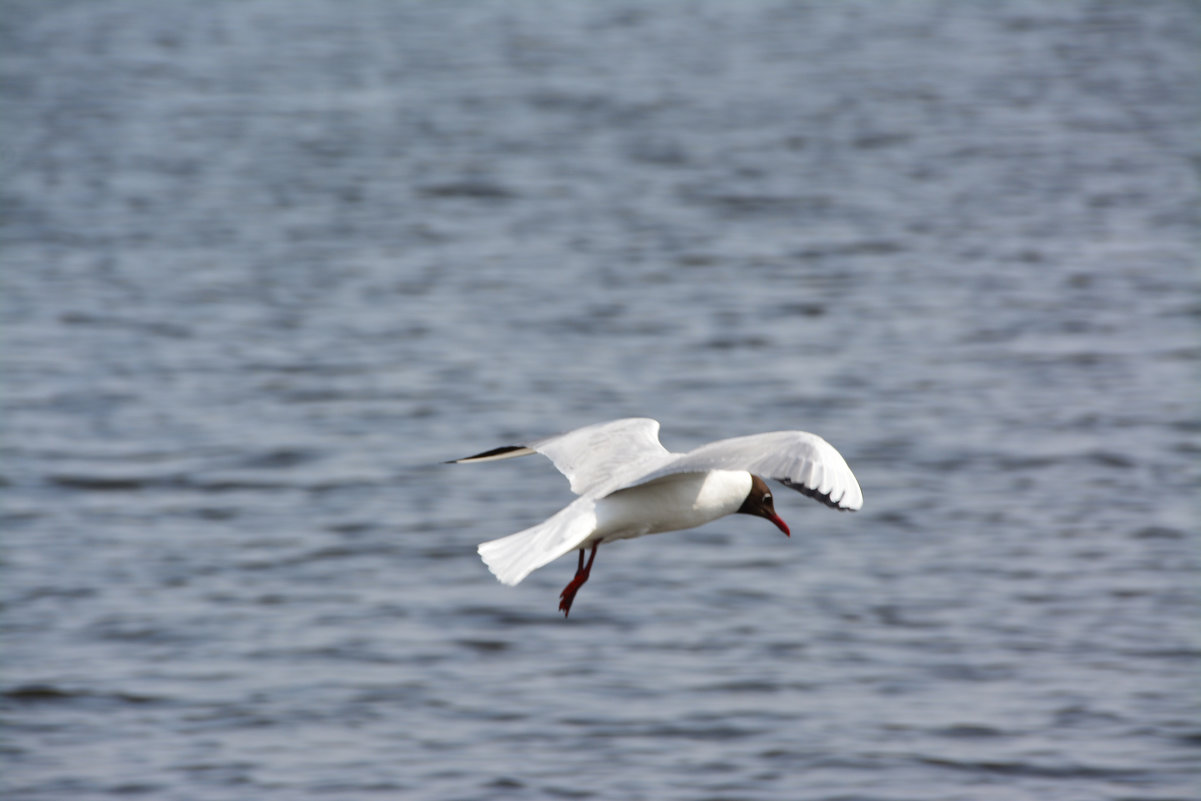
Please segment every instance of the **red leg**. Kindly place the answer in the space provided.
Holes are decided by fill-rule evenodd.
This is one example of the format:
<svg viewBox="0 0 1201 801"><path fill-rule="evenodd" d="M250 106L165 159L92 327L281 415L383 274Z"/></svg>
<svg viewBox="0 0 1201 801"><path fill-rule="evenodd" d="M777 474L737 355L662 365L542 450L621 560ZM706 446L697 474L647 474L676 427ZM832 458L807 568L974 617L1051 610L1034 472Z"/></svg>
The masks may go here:
<svg viewBox="0 0 1201 801"><path fill-rule="evenodd" d="M579 549L578 567L576 574L570 583L565 587L560 596L559 608L567 617L577 592L582 585L588 580L598 547L599 541L592 544L588 562L584 565L584 548Z"/></svg>

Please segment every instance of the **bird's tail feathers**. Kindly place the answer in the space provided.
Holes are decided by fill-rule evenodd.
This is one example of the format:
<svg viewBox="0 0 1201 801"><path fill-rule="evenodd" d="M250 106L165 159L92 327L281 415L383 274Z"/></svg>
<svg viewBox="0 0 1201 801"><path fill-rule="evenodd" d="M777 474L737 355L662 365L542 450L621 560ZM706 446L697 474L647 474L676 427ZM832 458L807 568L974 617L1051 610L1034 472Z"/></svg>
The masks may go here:
<svg viewBox="0 0 1201 801"><path fill-rule="evenodd" d="M596 525L595 501L585 498L579 498L546 521L517 533L480 544L477 550L490 571L503 583L510 586L518 584L531 572L580 546L594 530Z"/></svg>

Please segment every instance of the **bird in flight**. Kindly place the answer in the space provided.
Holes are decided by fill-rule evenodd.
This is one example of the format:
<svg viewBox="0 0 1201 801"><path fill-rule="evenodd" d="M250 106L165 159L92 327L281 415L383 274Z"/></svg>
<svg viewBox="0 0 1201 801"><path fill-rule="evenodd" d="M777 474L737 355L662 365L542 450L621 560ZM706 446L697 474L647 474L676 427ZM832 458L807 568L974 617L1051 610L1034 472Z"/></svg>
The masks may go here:
<svg viewBox="0 0 1201 801"><path fill-rule="evenodd" d="M458 464L490 462L536 453L546 456L567 479L578 498L544 522L519 532L478 545L478 552L491 572L505 585L516 585L531 572L574 550L579 552L576 574L560 594L559 608L567 617L580 587L588 580L600 544L657 533L692 528L736 512L770 520L786 535L791 535L787 524L777 515L768 478L835 509L854 512L863 505L862 489L839 451L817 435L802 431L777 431L715 441L685 453L671 453L658 442L659 421L647 418L628 418L595 424L521 445L501 447L449 462Z"/></svg>

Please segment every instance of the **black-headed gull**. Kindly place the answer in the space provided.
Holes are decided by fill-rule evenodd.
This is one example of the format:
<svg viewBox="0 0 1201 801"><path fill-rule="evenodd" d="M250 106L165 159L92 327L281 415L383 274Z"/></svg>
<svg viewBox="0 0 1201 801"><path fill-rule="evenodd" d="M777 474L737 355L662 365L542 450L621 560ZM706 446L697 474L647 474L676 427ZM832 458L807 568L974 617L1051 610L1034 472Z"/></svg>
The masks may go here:
<svg viewBox="0 0 1201 801"><path fill-rule="evenodd" d="M481 463L536 453L545 454L566 477L579 498L544 522L520 532L479 545L478 551L488 568L505 585L516 585L534 570L576 549L579 553L576 575L561 593L559 608L566 616L580 587L588 580L599 544L655 533L692 528L736 512L767 518L788 536L789 528L774 511L772 495L764 477L772 479L838 510L859 510L863 500L860 486L842 456L821 437L804 431L780 431L720 440L681 454L668 452L658 441L659 421L647 418L628 418L592 425L522 445L506 446L456 460L451 463Z"/></svg>

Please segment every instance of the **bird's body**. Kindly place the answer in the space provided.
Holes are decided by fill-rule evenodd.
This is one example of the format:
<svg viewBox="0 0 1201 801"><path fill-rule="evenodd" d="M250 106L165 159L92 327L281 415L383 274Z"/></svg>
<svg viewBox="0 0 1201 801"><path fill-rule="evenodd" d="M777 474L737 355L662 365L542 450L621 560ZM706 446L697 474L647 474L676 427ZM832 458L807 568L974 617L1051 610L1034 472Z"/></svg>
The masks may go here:
<svg viewBox="0 0 1201 801"><path fill-rule="evenodd" d="M835 449L816 435L798 431L782 431L718 441L683 454L670 453L657 441L658 422L647 418L629 418L586 427L521 446L507 446L454 461L461 463L493 461L537 452L548 456L569 479L579 498L542 523L515 534L481 544L478 550L485 563L501 582L514 586L532 571L572 551L580 552L576 576L563 592L559 609L568 613L576 592L588 577L600 543L695 527L737 512L765 517L788 535L788 526L775 514L771 494L762 476L767 476L837 509L854 510L862 506L862 493L850 469ZM588 563L584 565L584 551L590 551Z"/></svg>
<svg viewBox="0 0 1201 801"><path fill-rule="evenodd" d="M693 528L736 512L745 500L752 484L751 473L744 471L715 470L707 473L688 473L676 474L654 482L617 491L596 502L596 523L594 531L581 545L639 537L650 534Z"/></svg>

